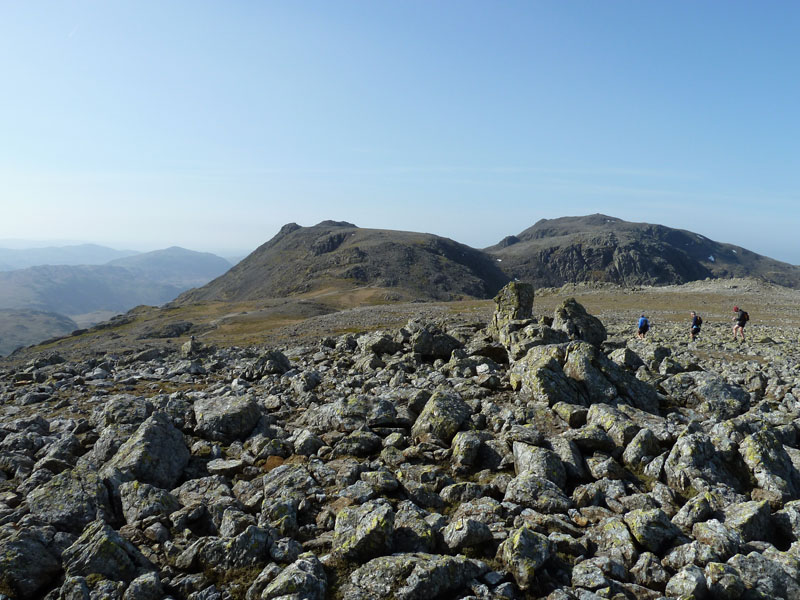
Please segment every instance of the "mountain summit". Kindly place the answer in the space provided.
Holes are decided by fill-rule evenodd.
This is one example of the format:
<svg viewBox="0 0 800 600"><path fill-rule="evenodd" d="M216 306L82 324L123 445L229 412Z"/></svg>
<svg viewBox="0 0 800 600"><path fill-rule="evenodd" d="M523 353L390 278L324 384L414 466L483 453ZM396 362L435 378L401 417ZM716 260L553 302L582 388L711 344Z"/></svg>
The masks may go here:
<svg viewBox="0 0 800 600"><path fill-rule="evenodd" d="M284 225L277 234L225 274L201 288L187 292L175 301L180 304L202 301L241 301L358 287L387 288L394 299L450 300L465 297L490 298L509 279L500 269L497 262L485 253L449 239L430 234L377 229L364 229L347 222L327 220L310 227L302 227L294 223Z"/></svg>
<svg viewBox="0 0 800 600"><path fill-rule="evenodd" d="M587 281L603 281L626 285L655 285L678 284L706 278L754 277L789 287L800 287L800 267L795 266L762 256L736 245L716 242L700 234L659 225L629 222L602 214L541 220L519 234L507 237L485 251L501 263L504 272L510 277L531 282L539 286L559 286L565 283Z"/></svg>

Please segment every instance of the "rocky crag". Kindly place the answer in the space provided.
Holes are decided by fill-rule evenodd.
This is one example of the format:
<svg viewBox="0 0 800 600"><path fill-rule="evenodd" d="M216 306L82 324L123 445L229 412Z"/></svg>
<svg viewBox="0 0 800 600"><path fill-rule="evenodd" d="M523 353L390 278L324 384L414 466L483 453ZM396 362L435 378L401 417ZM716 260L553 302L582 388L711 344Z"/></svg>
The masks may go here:
<svg viewBox="0 0 800 600"><path fill-rule="evenodd" d="M558 286L571 282L611 282L627 286L680 284L707 278L753 277L788 287L800 287L800 267L777 261L732 244L717 242L697 233L649 223L633 223L602 214L544 219L516 235L509 236L484 251L500 262L503 270L509 277L532 282L538 286Z"/></svg>
<svg viewBox="0 0 800 600"><path fill-rule="evenodd" d="M800 598L800 358L794 331L765 326L747 347L714 341L679 345L632 339L629 330L602 323L572 299L562 303L551 317L531 319L532 288L514 283L497 296L498 309L491 322L412 320L397 330L323 338L315 344L282 348L212 348L190 339L178 352L155 347L125 354L104 353L71 362L56 354L42 354L25 366L5 366L0 376L0 598L223 599L514 599L547 597L551 600L694 598Z"/></svg>

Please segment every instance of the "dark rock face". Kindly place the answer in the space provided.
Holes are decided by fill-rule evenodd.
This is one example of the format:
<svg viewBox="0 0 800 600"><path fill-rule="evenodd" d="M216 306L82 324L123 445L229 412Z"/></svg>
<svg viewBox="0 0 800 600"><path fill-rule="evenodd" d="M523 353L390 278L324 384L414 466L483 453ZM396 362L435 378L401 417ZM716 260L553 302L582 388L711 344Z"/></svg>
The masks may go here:
<svg viewBox="0 0 800 600"><path fill-rule="evenodd" d="M466 599L723 598L800 598L800 381L794 331L762 349L762 361L722 361L712 355L714 341L694 355L686 344L621 339L573 301L559 308L552 322L512 311L487 324L410 321L400 329L326 338L317 344L279 349L198 349L188 370L178 353L141 352L69 362L58 356L41 356L24 368L0 372L0 594L12 598L147 600L176 599ZM501 350L506 362L491 359Z"/></svg>
<svg viewBox="0 0 800 600"><path fill-rule="evenodd" d="M57 557L53 555L48 547L49 543L48 536L42 532L34 530L8 532L0 541L0 593L13 598L35 598L40 590L46 589L61 569L61 564Z"/></svg>
<svg viewBox="0 0 800 600"><path fill-rule="evenodd" d="M515 236L507 237L497 245L484 249L497 260L508 275L543 287L582 282L609 282L624 285L655 285L678 284L713 277L762 277L771 282L790 287L800 285L800 271L798 267L770 259L729 244L718 243L693 232L644 223L632 223L604 215L594 215L543 220Z"/></svg>

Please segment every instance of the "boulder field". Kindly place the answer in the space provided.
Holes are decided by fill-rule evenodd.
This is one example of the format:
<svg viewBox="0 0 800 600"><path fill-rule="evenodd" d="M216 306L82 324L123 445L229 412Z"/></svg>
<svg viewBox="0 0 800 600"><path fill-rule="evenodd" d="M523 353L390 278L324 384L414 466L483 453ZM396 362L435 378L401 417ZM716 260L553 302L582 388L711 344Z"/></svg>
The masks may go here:
<svg viewBox="0 0 800 600"><path fill-rule="evenodd" d="M410 320L402 329L326 337L315 344L281 348L212 348L191 339L179 352L152 348L120 355L105 353L74 362L48 352L21 366L0 366L0 599L242 600L495 599L800 599L800 382L796 333L773 328L756 342L759 351L747 357L740 346L681 344L615 335L573 299L563 303L550 318L532 319L533 288L512 282L496 298L498 308L490 322Z"/></svg>

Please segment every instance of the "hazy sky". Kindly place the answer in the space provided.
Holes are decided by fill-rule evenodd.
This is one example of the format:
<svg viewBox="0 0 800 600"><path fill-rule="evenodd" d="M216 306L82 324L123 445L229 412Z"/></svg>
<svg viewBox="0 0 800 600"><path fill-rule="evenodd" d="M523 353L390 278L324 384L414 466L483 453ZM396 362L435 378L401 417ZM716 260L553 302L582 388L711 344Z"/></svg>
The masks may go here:
<svg viewBox="0 0 800 600"><path fill-rule="evenodd" d="M677 226L799 265L800 187L800 1L468 1L205 1L0 2L0 238L70 239L144 250L176 245L227 254L250 251L274 235L287 221L309 226L325 219L348 220L360 226L432 232L481 248L546 218L600 212L625 219Z"/></svg>

